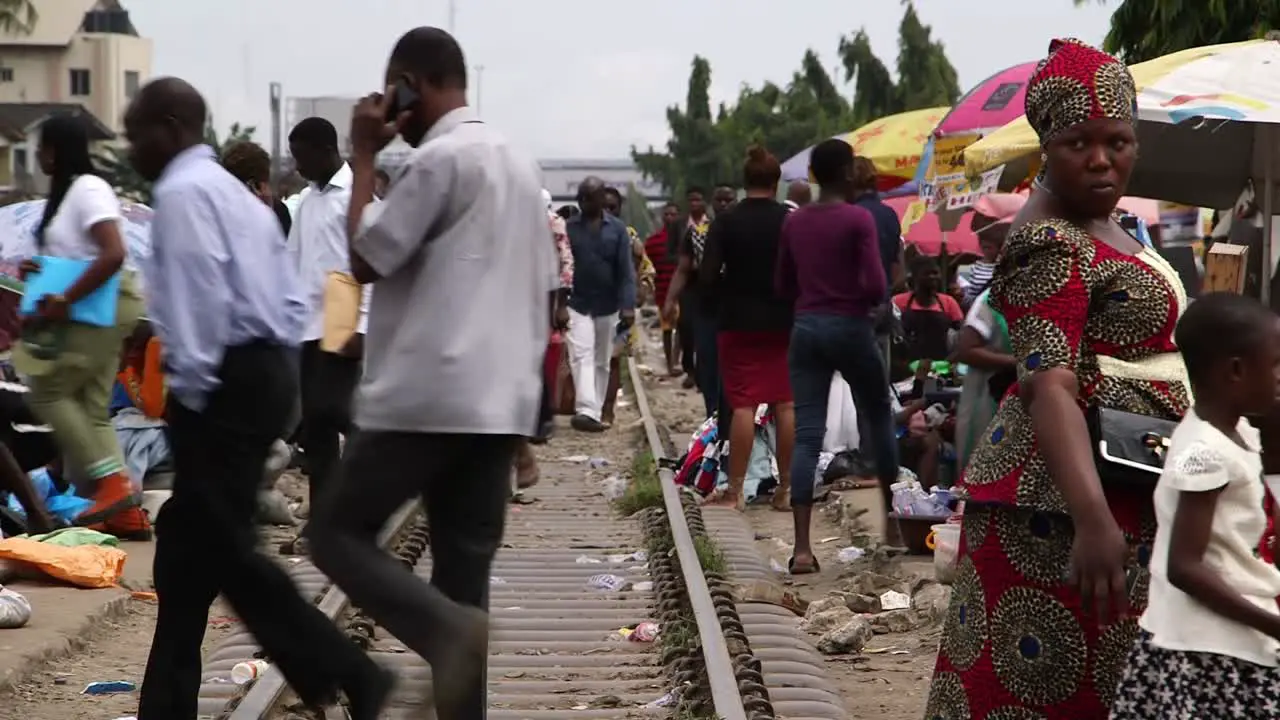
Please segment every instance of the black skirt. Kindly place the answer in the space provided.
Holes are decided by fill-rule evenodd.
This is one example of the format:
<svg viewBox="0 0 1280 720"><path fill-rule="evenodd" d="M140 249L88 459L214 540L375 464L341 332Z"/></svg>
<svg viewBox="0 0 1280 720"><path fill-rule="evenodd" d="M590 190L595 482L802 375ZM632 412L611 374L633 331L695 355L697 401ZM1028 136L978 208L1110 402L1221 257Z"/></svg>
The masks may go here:
<svg viewBox="0 0 1280 720"><path fill-rule="evenodd" d="M1152 645L1150 633L1142 631L1132 650L1110 714L1112 720L1280 720L1280 667L1263 666L1226 655L1199 652L1166 650Z"/></svg>

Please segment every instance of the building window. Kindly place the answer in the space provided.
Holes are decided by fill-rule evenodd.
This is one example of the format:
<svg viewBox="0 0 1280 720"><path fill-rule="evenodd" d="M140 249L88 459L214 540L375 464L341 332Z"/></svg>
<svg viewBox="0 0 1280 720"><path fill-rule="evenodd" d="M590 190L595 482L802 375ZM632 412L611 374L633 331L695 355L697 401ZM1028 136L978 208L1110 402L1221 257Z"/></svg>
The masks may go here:
<svg viewBox="0 0 1280 720"><path fill-rule="evenodd" d="M70 94L73 96L87 96L91 95L91 82L90 71L87 69L70 69Z"/></svg>
<svg viewBox="0 0 1280 720"><path fill-rule="evenodd" d="M13 152L13 163L16 169L23 172L28 171L28 156L26 148L15 148Z"/></svg>
<svg viewBox="0 0 1280 720"><path fill-rule="evenodd" d="M138 92L140 85L140 73L137 71L125 71L124 76L124 94L126 99L132 100Z"/></svg>
<svg viewBox="0 0 1280 720"><path fill-rule="evenodd" d="M12 68L4 67L0 67L0 83L10 83L14 81L14 72Z"/></svg>

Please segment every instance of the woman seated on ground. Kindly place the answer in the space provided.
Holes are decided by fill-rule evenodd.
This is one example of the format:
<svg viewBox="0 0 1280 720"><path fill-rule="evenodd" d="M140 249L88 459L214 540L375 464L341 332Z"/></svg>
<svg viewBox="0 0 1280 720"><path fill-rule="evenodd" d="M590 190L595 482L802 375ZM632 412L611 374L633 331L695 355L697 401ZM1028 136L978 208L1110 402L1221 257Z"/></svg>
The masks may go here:
<svg viewBox="0 0 1280 720"><path fill-rule="evenodd" d="M123 344L120 369L117 376L109 409L112 417L112 422L134 485L135 492L141 493L147 473L171 459L170 450L164 428L165 381L161 366L159 341L154 336L149 322L141 321Z"/></svg>
<svg viewBox="0 0 1280 720"><path fill-rule="evenodd" d="M723 389L733 413L729 428L728 488L715 503L744 508L743 490L755 436L755 415L759 405L772 405L776 417L779 484L774 493L773 509L789 511L790 473L795 427L795 414L788 369L788 352L793 315L792 301L778 294L773 283L778 256L779 239L790 209L775 200L781 173L777 159L761 147L751 148L743 167L745 199L717 216L709 228L698 279L709 291L719 309L718 356Z"/></svg>

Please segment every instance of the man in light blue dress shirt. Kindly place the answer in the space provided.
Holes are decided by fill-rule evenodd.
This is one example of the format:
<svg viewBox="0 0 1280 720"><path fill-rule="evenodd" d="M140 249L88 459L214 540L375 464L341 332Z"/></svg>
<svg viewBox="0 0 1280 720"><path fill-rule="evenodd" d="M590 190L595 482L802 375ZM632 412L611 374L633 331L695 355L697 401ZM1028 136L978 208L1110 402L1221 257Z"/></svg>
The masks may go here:
<svg viewBox="0 0 1280 720"><path fill-rule="evenodd" d="M186 720L195 718L201 673L201 646L210 605L221 592L304 702L316 707L334 701L340 689L349 697L353 719L374 720L392 681L309 602L303 600L283 570L256 551L253 518L256 494L270 445L283 431L297 393L297 353L304 313L295 272L276 216L247 187L221 167L212 149L202 143L207 110L198 92L184 81L165 77L142 88L124 118L134 167L153 184L152 256L144 269L149 315L160 339L169 387L167 417L176 474L171 498L158 515L154 579L160 609L140 700L140 720Z"/></svg>

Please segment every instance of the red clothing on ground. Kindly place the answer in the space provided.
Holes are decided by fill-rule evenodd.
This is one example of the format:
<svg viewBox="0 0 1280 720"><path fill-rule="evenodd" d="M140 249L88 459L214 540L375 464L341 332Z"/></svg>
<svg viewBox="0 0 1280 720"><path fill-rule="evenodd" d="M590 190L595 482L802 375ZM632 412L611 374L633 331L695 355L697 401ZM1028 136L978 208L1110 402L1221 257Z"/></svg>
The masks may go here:
<svg viewBox="0 0 1280 720"><path fill-rule="evenodd" d="M789 402L793 401L788 368L789 331L720 331L717 336L720 370L724 393L731 408L754 408L758 405Z"/></svg>
<svg viewBox="0 0 1280 720"><path fill-rule="evenodd" d="M660 309L664 306L672 278L676 269L676 263L670 259L667 249L668 239L668 230L664 227L645 241L645 252L655 269L655 303Z"/></svg>

